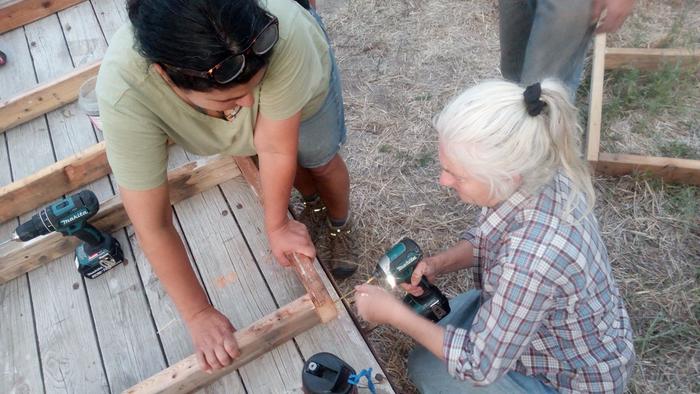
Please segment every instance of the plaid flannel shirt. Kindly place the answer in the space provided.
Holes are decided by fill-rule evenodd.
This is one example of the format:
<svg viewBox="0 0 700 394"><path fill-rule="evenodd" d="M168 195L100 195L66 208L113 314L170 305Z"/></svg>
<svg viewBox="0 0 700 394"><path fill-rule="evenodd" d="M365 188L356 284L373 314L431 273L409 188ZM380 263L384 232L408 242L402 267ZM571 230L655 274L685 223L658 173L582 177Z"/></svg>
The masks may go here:
<svg viewBox="0 0 700 394"><path fill-rule="evenodd" d="M605 246L600 236L597 222L592 213L586 213L586 204L583 198L578 199L567 221L563 220L566 202L570 189L570 181L561 171L545 186L535 194L528 195L519 191L497 206L482 209L478 226L466 232L463 238L474 245L474 277L476 286L481 289L481 303L470 330L447 326L443 347L449 373L458 379L468 379L478 385L487 385L511 370L539 378L562 393L622 393L633 366L635 358L630 321L612 275Z"/></svg>

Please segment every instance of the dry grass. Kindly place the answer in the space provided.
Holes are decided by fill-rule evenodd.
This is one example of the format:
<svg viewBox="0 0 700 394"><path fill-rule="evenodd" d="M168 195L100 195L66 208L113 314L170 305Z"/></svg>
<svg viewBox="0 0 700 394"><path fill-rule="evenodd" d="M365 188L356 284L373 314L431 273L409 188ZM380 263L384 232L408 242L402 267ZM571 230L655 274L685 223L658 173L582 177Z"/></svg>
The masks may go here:
<svg viewBox="0 0 700 394"><path fill-rule="evenodd" d="M436 136L430 125L431 118L455 93L476 81L499 76L498 65L499 52L496 3L492 0L464 1L451 0L422 2L410 0L388 2L367 0L325 0L320 7L333 40L343 77L349 138L345 153L352 177L352 207L358 220L355 233L358 239L361 267L357 275L340 286L344 292L365 279L382 253L401 236L410 235L429 253L438 251L452 244L474 220L476 209L463 205L454 195L436 184L439 168L436 152ZM700 190L694 187L665 185L657 181L640 177L596 178L599 200L596 208L617 282L626 300L635 331L639 361L629 391L635 393L678 392L700 392L700 231L699 210ZM639 0L638 12L618 35L611 37L612 45L657 43L669 34L679 12L687 14L685 25L697 28L697 4L693 2ZM381 327L370 333L370 339L399 394L415 391L406 376L405 359L414 342L393 329ZM439 285L450 297L468 289L472 281L467 272L440 280ZM699 43L697 33L677 35L690 46ZM697 106L684 119L697 122Z"/></svg>

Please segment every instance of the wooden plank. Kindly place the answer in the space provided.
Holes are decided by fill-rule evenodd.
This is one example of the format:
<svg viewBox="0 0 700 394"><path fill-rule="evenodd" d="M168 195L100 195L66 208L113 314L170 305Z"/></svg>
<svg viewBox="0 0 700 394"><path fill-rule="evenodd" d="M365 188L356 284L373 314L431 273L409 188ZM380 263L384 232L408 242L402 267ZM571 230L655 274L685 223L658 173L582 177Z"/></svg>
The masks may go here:
<svg viewBox="0 0 700 394"><path fill-rule="evenodd" d="M35 337L35 330L32 317L33 313L27 277L25 275L0 285L0 345L0 386L5 392L16 393L38 393L43 391L43 381L40 371L40 362ZM10 166L5 135L0 135L0 184L7 184L11 182ZM14 220L0 225L0 240L8 239L18 222ZM3 43L12 43L25 41L23 32L18 30L2 36ZM24 53L26 61L31 61L25 44ZM21 55L17 57L22 59Z"/></svg>
<svg viewBox="0 0 700 394"><path fill-rule="evenodd" d="M128 21L127 9L125 0L91 0L92 3L105 38L109 43L113 35L122 25Z"/></svg>
<svg viewBox="0 0 700 394"><path fill-rule="evenodd" d="M5 5L0 10L0 33L8 31L27 24L50 15L66 8L84 1L85 0L18 0Z"/></svg>
<svg viewBox="0 0 700 394"><path fill-rule="evenodd" d="M279 265L272 256L263 226L263 211L259 201L246 181L240 177L222 184L221 188L228 201L260 268L268 283L274 284L271 289L278 304L284 304L305 293L305 289L292 270ZM298 335L295 339L304 357L308 359L313 354L324 351L336 354L358 370L370 367L376 372L386 375L377 361L343 305L336 302L338 317L323 325L314 327L302 334ZM314 268L334 302L339 299L338 295L317 261L315 261ZM393 393L391 386L385 382L376 386L379 393ZM302 384L297 376L298 388Z"/></svg>
<svg viewBox="0 0 700 394"><path fill-rule="evenodd" d="M216 308L229 318L235 327L244 327L260 317L273 312L277 307L260 273L241 233L219 189L212 189L176 204L174 207L205 287L211 301ZM250 364L241 368L239 372L246 387L262 392L286 392L293 388L286 385L294 378L303 366L303 361L293 345L289 343L276 348Z"/></svg>
<svg viewBox="0 0 700 394"><path fill-rule="evenodd" d="M700 160L693 160L673 158L643 156L626 154L608 153L601 152L598 163L595 170L600 173L617 176L635 173L650 173L660 177L669 182L676 182L696 185L700 185Z"/></svg>
<svg viewBox="0 0 700 394"><path fill-rule="evenodd" d="M0 188L0 223L1 223L41 206L61 196L79 188L110 173L110 169L105 152L104 141L72 156L67 157L28 176Z"/></svg>
<svg viewBox="0 0 700 394"><path fill-rule="evenodd" d="M622 68L646 70L654 70L666 65L685 67L698 67L700 64L700 49L678 48L606 48L605 53L605 69L615 69Z"/></svg>
<svg viewBox="0 0 700 394"><path fill-rule="evenodd" d="M93 393L109 390L108 382L103 369L89 304L72 260L72 256L66 256L31 273L29 279L35 322L45 390L51 392ZM72 63L56 14L25 26L24 30L34 64L34 72L39 83L50 80L73 69ZM16 178L24 177L54 162L55 154L51 141L50 127L72 121L59 112L48 115L46 124L39 133L10 131L7 136L13 172ZM28 219L29 214L22 217L22 221Z"/></svg>
<svg viewBox="0 0 700 394"><path fill-rule="evenodd" d="M310 296L323 323L325 323L333 319L337 316L337 312L334 301L330 297L319 275L314 268L314 261L303 255L294 254L293 258L295 263L293 267L296 273L298 278ZM263 197L263 193L258 170L250 157L236 157L235 160L244 178L252 188L253 192L257 195L258 200L262 205Z"/></svg>
<svg viewBox="0 0 700 394"><path fill-rule="evenodd" d="M76 100L78 96L79 87L88 79L96 75L99 68L99 62L81 68L50 81L10 99L0 103L0 133L4 132L13 127L19 125Z"/></svg>
<svg viewBox="0 0 700 394"><path fill-rule="evenodd" d="M153 318L158 328L158 332L169 366L185 358L193 353L190 335L176 308L157 277L139 245L133 229L129 228L130 237L135 255L135 260L138 265L152 312ZM228 393L245 393L246 391L238 373L225 376L200 391L207 394ZM175 146L170 149L168 160L169 168L176 168L190 160L182 148ZM177 216L173 214L173 223L180 236L185 242L188 258L191 263L200 283L206 289L202 281L194 259L191 254L185 237L181 229Z"/></svg>
<svg viewBox="0 0 700 394"><path fill-rule="evenodd" d="M0 250L0 283L4 282L47 263L58 257L71 253L80 241L73 237L63 237L57 233L53 233L25 243L8 244ZM207 190L223 182L239 175L238 169L230 156L216 156L208 159L189 163L168 174L171 202L177 202L202 191ZM101 204L100 211L90 222L104 231L113 232L129 224L128 218L119 197L115 197ZM34 154L27 151L27 155Z"/></svg>
<svg viewBox="0 0 700 394"><path fill-rule="evenodd" d="M149 317L150 311L135 264L127 264L116 268L96 279L83 281L92 313L94 327L109 387L112 392L119 392L163 369L166 365L153 322ZM103 56L107 46L90 3L86 2L58 13L73 64L91 63ZM90 121L73 103L47 115L55 153L59 159L91 147L97 140ZM86 187L93 190L101 201L114 196L112 185L106 176ZM120 243L127 259L132 262L131 248L123 230L113 234ZM72 267L73 279L78 275ZM60 115L60 119L52 119L54 115Z"/></svg>
<svg viewBox="0 0 700 394"><path fill-rule="evenodd" d="M289 304L264 317L242 330L238 331L234 334L242 354L229 366L211 374L207 374L200 369L195 354L133 387L125 392L129 394L166 393L188 393L202 387L226 374L230 373L292 338L319 323L318 315L314 312L314 306L309 296L305 295ZM250 388L255 392L255 388Z"/></svg>
<svg viewBox="0 0 700 394"><path fill-rule="evenodd" d="M591 75L591 85L589 95L589 109L587 133L587 140L586 159L593 164L598 160L602 117L603 88L604 82L604 70L605 54L606 36L604 32L596 35L594 39L594 50Z"/></svg>

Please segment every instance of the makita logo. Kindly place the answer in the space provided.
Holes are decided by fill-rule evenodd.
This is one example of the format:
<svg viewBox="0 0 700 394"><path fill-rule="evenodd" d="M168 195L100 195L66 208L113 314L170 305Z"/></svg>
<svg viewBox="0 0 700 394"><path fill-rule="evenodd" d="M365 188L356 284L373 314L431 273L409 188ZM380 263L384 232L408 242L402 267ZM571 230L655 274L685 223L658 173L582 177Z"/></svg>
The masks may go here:
<svg viewBox="0 0 700 394"><path fill-rule="evenodd" d="M414 254L396 269L398 270L396 271L402 271L407 267L418 259L418 256Z"/></svg>
<svg viewBox="0 0 700 394"><path fill-rule="evenodd" d="M60 225L65 226L82 217L88 215L89 212L87 210L83 210L81 211L76 213L66 218L59 221Z"/></svg>

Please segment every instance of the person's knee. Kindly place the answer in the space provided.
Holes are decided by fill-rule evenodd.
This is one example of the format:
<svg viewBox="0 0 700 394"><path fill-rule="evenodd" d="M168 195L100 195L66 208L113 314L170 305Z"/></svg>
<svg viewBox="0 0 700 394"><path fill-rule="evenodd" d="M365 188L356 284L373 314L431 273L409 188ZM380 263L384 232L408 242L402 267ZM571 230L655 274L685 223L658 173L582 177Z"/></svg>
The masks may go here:
<svg viewBox="0 0 700 394"><path fill-rule="evenodd" d="M325 164L320 166L307 169L314 177L319 178L324 178L329 177L334 175L334 173L338 168L338 160L341 160L337 153L332 159Z"/></svg>

